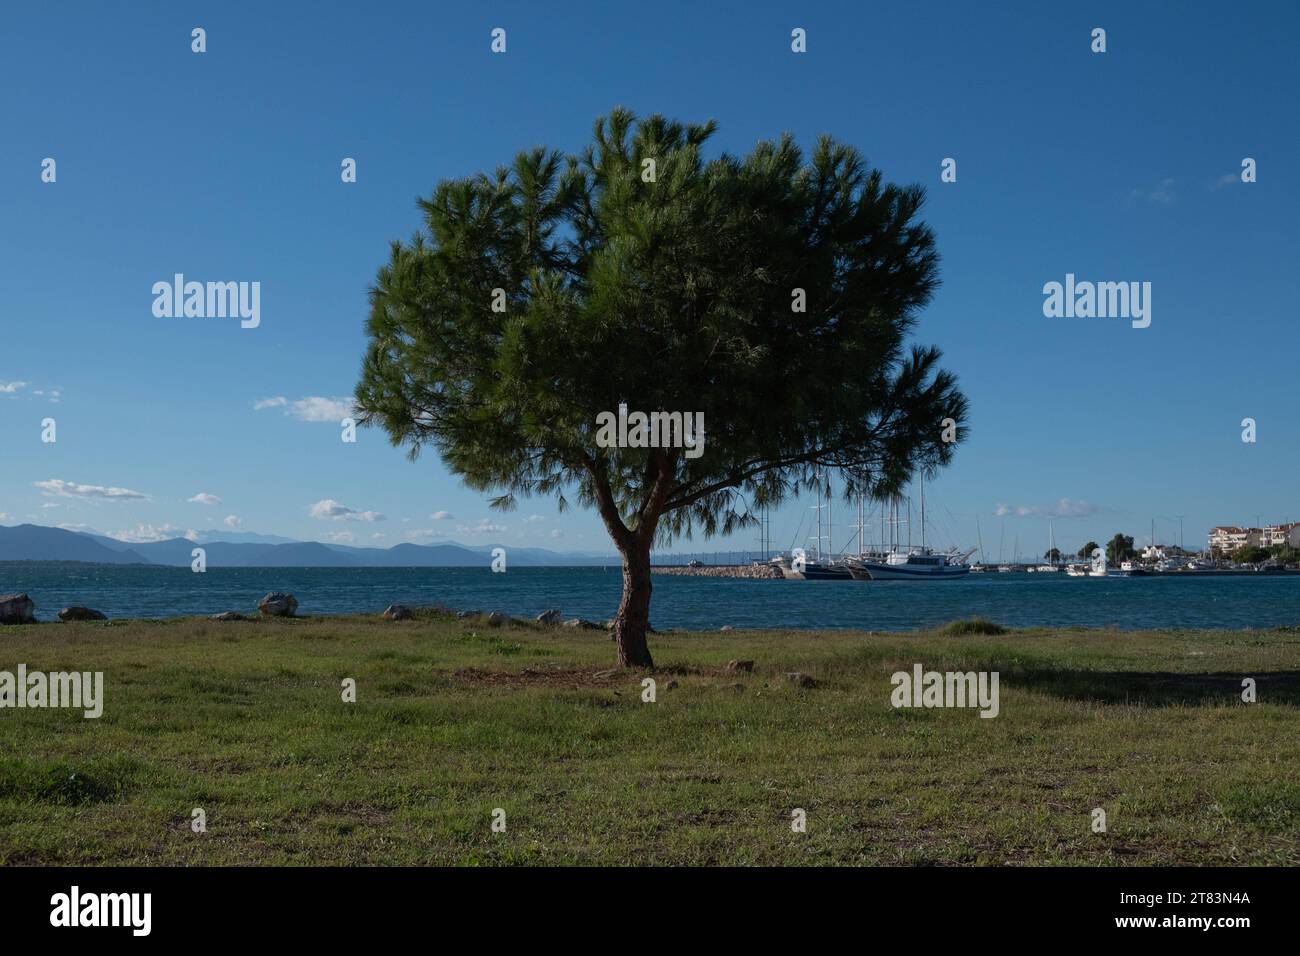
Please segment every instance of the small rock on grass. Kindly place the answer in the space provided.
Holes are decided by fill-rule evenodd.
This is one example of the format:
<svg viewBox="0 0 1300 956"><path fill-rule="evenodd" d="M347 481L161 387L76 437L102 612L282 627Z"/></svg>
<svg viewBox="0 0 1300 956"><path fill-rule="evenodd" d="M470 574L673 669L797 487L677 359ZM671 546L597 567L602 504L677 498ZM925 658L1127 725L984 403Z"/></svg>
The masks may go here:
<svg viewBox="0 0 1300 956"><path fill-rule="evenodd" d="M263 615L270 616L291 617L296 614L299 603L293 595L281 592L272 592L263 597L258 603L257 608Z"/></svg>
<svg viewBox="0 0 1300 956"><path fill-rule="evenodd" d="M750 660L731 660L726 664L725 671L729 673L738 673L742 672L749 673L753 673L754 661Z"/></svg>
<svg viewBox="0 0 1300 956"><path fill-rule="evenodd" d="M790 672L785 675L787 680L799 687L804 688L815 688L819 686L819 682L809 675L799 672Z"/></svg>
<svg viewBox="0 0 1300 956"><path fill-rule="evenodd" d="M85 607L77 606L70 606L60 610L57 615L60 621L104 621L108 618L100 611Z"/></svg>
<svg viewBox="0 0 1300 956"><path fill-rule="evenodd" d="M382 613L382 617L389 620L407 620L413 618L413 613L410 608L399 604L394 604L387 607Z"/></svg>
<svg viewBox="0 0 1300 956"><path fill-rule="evenodd" d="M26 593L0 595L0 624L14 624L33 623L35 604Z"/></svg>

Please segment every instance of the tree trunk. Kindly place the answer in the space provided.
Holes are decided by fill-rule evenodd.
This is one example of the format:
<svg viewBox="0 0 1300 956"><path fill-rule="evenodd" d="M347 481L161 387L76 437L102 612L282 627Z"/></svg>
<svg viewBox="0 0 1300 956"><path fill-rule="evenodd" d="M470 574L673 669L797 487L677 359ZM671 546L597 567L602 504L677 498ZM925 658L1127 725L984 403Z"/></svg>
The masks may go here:
<svg viewBox="0 0 1300 956"><path fill-rule="evenodd" d="M653 662L647 643L652 582L650 566L650 545L637 537L623 552L623 590L621 602L614 622L614 637L618 650L618 666L623 667L653 668Z"/></svg>

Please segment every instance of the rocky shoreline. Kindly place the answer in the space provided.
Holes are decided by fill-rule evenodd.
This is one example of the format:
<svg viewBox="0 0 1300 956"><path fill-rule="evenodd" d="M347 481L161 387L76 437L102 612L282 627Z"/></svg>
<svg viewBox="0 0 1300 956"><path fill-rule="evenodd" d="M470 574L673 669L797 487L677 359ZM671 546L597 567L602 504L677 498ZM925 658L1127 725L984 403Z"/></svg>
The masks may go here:
<svg viewBox="0 0 1300 956"><path fill-rule="evenodd" d="M599 622L578 618L565 619L560 609L547 609L531 620L513 618L499 611L457 610L441 605L414 607L391 603L378 616L385 620L395 621L414 620L423 612L481 621L490 626L499 626L505 623L571 627L592 630L612 630L614 622L610 620ZM256 604L257 614L246 614L236 611L226 611L207 615L208 620L220 622L255 620L262 617L296 618L299 602L292 594L271 591ZM36 604L27 593L0 595L0 625L40 624L34 615ZM73 606L59 610L58 622L91 621L109 621L102 612L85 607Z"/></svg>
<svg viewBox="0 0 1300 956"><path fill-rule="evenodd" d="M771 565L749 565L708 565L696 567L676 566L652 566L652 573L685 576L755 579L782 579L783 576L779 568Z"/></svg>

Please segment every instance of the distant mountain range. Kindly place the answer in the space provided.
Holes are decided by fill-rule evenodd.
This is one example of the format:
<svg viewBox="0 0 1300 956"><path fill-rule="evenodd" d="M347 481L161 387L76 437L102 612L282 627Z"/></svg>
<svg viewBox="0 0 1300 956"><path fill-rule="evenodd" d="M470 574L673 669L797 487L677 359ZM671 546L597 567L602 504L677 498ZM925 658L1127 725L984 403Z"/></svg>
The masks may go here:
<svg viewBox="0 0 1300 956"><path fill-rule="evenodd" d="M557 553L545 549L492 545L470 547L453 542L424 545L404 543L386 549L353 547L235 532L199 532L197 542L181 537L146 543L125 542L102 535L28 524L0 528L0 561L70 561L106 564L130 564L190 566L194 547L204 547L208 567L455 567L488 565L494 547L505 547L509 566L586 566L618 563L614 556Z"/></svg>

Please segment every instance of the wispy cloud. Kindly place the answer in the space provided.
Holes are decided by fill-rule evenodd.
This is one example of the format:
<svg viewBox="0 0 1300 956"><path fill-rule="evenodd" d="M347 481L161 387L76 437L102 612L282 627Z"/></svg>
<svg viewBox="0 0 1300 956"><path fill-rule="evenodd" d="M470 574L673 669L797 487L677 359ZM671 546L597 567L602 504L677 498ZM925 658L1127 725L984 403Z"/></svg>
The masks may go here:
<svg viewBox="0 0 1300 956"><path fill-rule="evenodd" d="M1176 187L1176 181L1172 178L1164 178L1155 187L1135 189L1130 194L1130 200L1142 201L1153 204L1168 206L1174 204L1177 198Z"/></svg>
<svg viewBox="0 0 1300 956"><path fill-rule="evenodd" d="M200 492L186 500L190 503L198 503L213 506L222 504L222 499L218 496L205 492Z"/></svg>
<svg viewBox="0 0 1300 956"><path fill-rule="evenodd" d="M236 529L242 526L242 519L237 515L231 514L226 517L223 522L228 528Z"/></svg>
<svg viewBox="0 0 1300 956"><path fill-rule="evenodd" d="M33 482L35 487L43 489L45 492L63 497L71 497L91 499L124 500L149 500L148 495L124 488L75 483L57 479Z"/></svg>
<svg viewBox="0 0 1300 956"><path fill-rule="evenodd" d="M29 383L22 381L0 381L0 394L5 395L14 395L26 387Z"/></svg>
<svg viewBox="0 0 1300 956"><path fill-rule="evenodd" d="M458 533L471 535L492 534L497 534L507 532L507 526L491 522L488 518L483 518L476 526L458 525L456 529Z"/></svg>
<svg viewBox="0 0 1300 956"><path fill-rule="evenodd" d="M454 519L454 515L448 511L440 510L435 512L430 516L432 520L438 521Z"/></svg>
<svg viewBox="0 0 1300 956"><path fill-rule="evenodd" d="M148 543L181 537L196 541L198 534L193 530L182 529L168 523L162 525L142 524L135 529L115 532L108 532L107 536L123 542L136 543Z"/></svg>
<svg viewBox="0 0 1300 956"><path fill-rule="evenodd" d="M383 514L373 511L359 511L344 505L332 499L323 499L310 506L309 511L310 516L322 520L375 522L386 520Z"/></svg>

